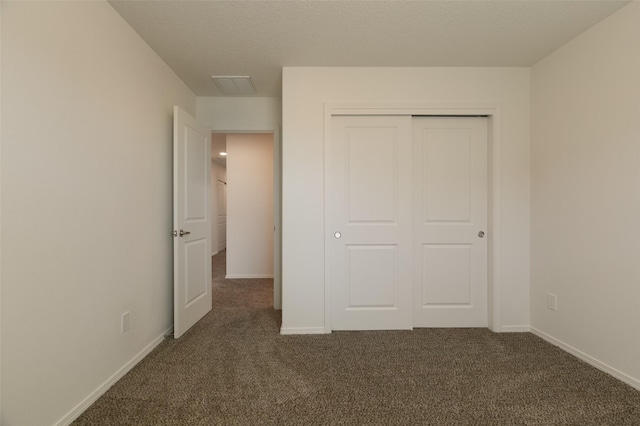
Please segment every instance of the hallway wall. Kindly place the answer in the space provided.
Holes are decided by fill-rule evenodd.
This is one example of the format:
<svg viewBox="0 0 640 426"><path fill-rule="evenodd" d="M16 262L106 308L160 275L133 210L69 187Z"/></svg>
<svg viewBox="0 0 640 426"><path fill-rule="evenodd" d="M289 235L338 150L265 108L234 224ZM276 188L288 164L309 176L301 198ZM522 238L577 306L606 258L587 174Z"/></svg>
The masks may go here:
<svg viewBox="0 0 640 426"><path fill-rule="evenodd" d="M227 278L273 278L274 239L273 134L227 134L227 141L227 236Z"/></svg>

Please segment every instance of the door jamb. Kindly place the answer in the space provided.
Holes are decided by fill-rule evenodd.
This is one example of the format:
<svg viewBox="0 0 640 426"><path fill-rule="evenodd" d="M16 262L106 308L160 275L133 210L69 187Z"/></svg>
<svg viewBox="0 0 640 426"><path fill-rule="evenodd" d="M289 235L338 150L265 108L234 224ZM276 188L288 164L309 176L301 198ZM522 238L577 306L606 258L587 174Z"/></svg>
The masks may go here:
<svg viewBox="0 0 640 426"><path fill-rule="evenodd" d="M331 157L331 120L333 116L358 115L410 115L433 116L487 116L488 122L487 148L488 192L488 224L487 233L491 239L488 245L487 280L488 328L495 332L500 332L502 327L501 318L501 282L500 278L501 254L501 217L500 213L501 197L500 189L501 185L501 117L500 106L493 104L467 104L393 103L346 103L324 102L324 203L325 207L324 218L325 243L324 252L325 259L324 282L325 289L324 332L331 333L331 265L327 260L330 256L330 216L327 212L331 202L327 189L330 185L328 169Z"/></svg>

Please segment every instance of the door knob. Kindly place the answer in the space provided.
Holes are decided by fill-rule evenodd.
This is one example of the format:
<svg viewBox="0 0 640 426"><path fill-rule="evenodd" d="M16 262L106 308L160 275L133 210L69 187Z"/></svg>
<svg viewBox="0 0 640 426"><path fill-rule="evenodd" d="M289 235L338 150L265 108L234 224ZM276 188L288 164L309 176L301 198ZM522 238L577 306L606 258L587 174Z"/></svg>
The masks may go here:
<svg viewBox="0 0 640 426"><path fill-rule="evenodd" d="M334 235L335 238L337 239L341 238L341 233L339 232L335 232Z"/></svg>
<svg viewBox="0 0 640 426"><path fill-rule="evenodd" d="M485 235L484 231L479 231L478 233L478 237L481 238L483 238Z"/></svg>
<svg viewBox="0 0 640 426"><path fill-rule="evenodd" d="M182 236L190 234L192 232L186 231L185 231L181 229L179 232L179 236L182 237Z"/></svg>

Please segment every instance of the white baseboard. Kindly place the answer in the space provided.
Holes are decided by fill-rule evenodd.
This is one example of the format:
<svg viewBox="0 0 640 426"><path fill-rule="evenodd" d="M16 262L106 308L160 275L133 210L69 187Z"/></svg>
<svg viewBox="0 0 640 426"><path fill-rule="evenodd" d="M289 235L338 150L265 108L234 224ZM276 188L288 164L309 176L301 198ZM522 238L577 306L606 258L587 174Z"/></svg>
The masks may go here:
<svg viewBox="0 0 640 426"><path fill-rule="evenodd" d="M58 426L66 426L70 424L82 414L87 409L111 387L163 341L166 336L173 333L173 325L156 338L103 383L80 403L59 420L55 425Z"/></svg>
<svg viewBox="0 0 640 426"><path fill-rule="evenodd" d="M520 326L501 326L499 330L499 332L505 332L503 333L514 332L521 332L519 333L525 332L529 332L531 331L531 327L527 325L524 325Z"/></svg>
<svg viewBox="0 0 640 426"><path fill-rule="evenodd" d="M324 327L281 327L280 332L281 335L293 335L314 334L327 334Z"/></svg>
<svg viewBox="0 0 640 426"><path fill-rule="evenodd" d="M274 274L227 274L224 279L257 279L270 278L274 278Z"/></svg>
<svg viewBox="0 0 640 426"><path fill-rule="evenodd" d="M640 391L640 380L630 376L587 354L531 326L531 332L546 341L562 349L598 369L618 379L636 389Z"/></svg>

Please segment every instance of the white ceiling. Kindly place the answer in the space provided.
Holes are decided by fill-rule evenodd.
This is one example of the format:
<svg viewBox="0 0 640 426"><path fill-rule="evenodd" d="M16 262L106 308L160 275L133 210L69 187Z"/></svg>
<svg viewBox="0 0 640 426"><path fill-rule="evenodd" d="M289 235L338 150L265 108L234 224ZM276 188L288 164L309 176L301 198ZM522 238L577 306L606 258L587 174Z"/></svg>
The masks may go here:
<svg viewBox="0 0 640 426"><path fill-rule="evenodd" d="M190 1L186 0L154 1L111 0L111 4L123 17L198 96L221 96L210 75L250 75L257 90L256 96L281 96L281 70L283 66L420 67L449 66L480 67L529 66L625 5L629 1L609 0L512 0L508 1L486 0L460 1L429 0L415 1Z"/></svg>

